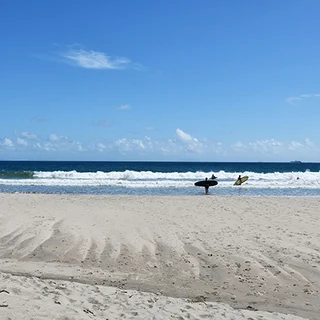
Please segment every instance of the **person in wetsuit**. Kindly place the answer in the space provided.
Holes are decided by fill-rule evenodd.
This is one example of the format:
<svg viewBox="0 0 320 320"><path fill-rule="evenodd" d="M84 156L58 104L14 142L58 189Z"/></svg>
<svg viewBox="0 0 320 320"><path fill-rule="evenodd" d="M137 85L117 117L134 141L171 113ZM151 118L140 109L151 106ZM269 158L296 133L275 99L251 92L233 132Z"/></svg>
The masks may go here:
<svg viewBox="0 0 320 320"><path fill-rule="evenodd" d="M205 194L208 194L209 186L210 185L205 185ZM207 181L208 180L207 176L205 180Z"/></svg>

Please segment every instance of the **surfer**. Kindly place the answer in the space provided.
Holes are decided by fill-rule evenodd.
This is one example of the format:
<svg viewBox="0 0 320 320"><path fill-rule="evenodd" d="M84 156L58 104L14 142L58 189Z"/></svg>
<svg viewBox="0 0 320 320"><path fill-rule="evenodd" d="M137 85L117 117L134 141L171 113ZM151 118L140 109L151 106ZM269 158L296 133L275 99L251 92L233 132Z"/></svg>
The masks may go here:
<svg viewBox="0 0 320 320"><path fill-rule="evenodd" d="M234 185L238 185L239 186L241 185L249 179L249 177L247 176L243 176L243 178L240 174L237 179L234 183Z"/></svg>
<svg viewBox="0 0 320 320"><path fill-rule="evenodd" d="M205 194L208 194L209 186L210 185L205 185ZM208 181L208 179L206 176L205 181Z"/></svg>
<svg viewBox="0 0 320 320"><path fill-rule="evenodd" d="M212 174L211 179L213 180L217 178L214 174Z"/></svg>
<svg viewBox="0 0 320 320"><path fill-rule="evenodd" d="M215 186L219 183L215 180L210 178L208 180L208 177L205 177L204 180L195 182L194 185L197 186L204 187L205 189L205 194L207 194L209 190L210 185L211 186Z"/></svg>

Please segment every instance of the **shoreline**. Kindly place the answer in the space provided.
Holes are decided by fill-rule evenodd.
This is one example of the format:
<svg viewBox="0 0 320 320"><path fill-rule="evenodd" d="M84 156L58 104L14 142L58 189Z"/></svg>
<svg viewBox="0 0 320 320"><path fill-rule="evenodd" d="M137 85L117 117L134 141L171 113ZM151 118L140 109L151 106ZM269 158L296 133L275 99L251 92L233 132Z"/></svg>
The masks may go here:
<svg viewBox="0 0 320 320"><path fill-rule="evenodd" d="M254 198L277 199L285 198L286 199L296 198L299 199L320 199L320 194L312 195L296 195L298 194L290 195L281 195L283 194L276 195L272 193L270 194L239 194L243 191L239 189L244 187L240 186L238 191L233 190L233 193L215 193L213 187L210 189L209 187L209 193L206 195L204 191L199 193L181 194L177 193L177 194L168 195L167 193L159 194L147 194L143 193L139 194L133 193L114 193L116 194L108 193L68 193L54 192L22 191L18 191L4 192L0 191L0 195L33 195L56 196L81 196L88 197L92 196L101 197L151 197L149 198L157 197L161 198L165 197L174 198L179 198L183 197L190 198L200 197L229 198L248 198L246 199ZM316 190L316 188L313 189Z"/></svg>
<svg viewBox="0 0 320 320"><path fill-rule="evenodd" d="M61 279L98 286L111 286L125 290L135 290L154 293L162 296L225 303L236 309L245 309L249 306L254 310L287 313L316 320L320 306L320 245L319 220L320 198L294 197L148 196L116 195L27 194L9 194L0 194L1 207L0 212L0 271L13 275L35 277L44 281Z"/></svg>

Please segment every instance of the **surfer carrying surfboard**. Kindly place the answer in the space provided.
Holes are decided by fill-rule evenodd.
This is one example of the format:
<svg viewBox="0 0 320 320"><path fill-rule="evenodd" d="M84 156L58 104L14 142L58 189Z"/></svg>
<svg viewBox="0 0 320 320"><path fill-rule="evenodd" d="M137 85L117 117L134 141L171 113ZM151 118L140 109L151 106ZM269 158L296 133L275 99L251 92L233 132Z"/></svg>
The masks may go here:
<svg viewBox="0 0 320 320"><path fill-rule="evenodd" d="M240 185L246 181L247 181L249 177L247 176L240 177L242 176L240 175L239 175L237 180L235 181L234 185Z"/></svg>
<svg viewBox="0 0 320 320"><path fill-rule="evenodd" d="M211 178L209 180L206 176L205 180L195 182L195 186L197 186L204 187L205 189L205 194L208 194L209 187L211 186L215 186L219 183L216 180Z"/></svg>
<svg viewBox="0 0 320 320"><path fill-rule="evenodd" d="M208 194L209 186L210 185L205 185L205 193ZM205 180L206 181L209 179L206 177Z"/></svg>

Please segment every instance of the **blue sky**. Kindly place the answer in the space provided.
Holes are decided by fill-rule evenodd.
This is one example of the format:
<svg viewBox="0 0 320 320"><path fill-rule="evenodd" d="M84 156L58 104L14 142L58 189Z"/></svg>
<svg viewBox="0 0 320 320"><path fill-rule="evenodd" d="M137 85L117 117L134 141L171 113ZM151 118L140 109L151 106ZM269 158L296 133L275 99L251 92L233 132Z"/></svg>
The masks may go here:
<svg viewBox="0 0 320 320"><path fill-rule="evenodd" d="M1 115L0 138L0 160L143 160L222 161L284 161L297 160L318 162L320 158L320 61L319 21L320 4L319 0L217 1L164 0L160 1L140 0L97 1L68 0L42 1L38 0L24 1L11 0L0 2L0 34L2 41L0 56L0 101Z"/></svg>

